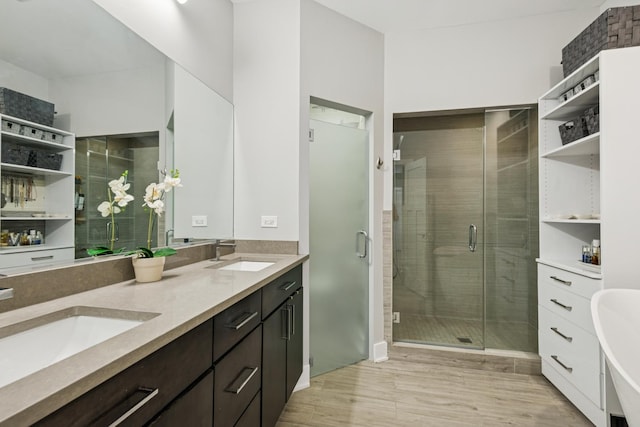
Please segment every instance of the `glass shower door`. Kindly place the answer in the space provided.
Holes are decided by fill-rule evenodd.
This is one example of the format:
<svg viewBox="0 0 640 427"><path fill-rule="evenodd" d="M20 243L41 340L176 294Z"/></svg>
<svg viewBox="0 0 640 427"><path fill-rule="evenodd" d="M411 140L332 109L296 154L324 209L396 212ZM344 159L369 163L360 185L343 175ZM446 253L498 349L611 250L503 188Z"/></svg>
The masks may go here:
<svg viewBox="0 0 640 427"><path fill-rule="evenodd" d="M310 127L315 135L310 145L310 313L310 351L313 362L311 369L312 376L352 364L367 358L368 352L368 268L369 264L368 245L368 132L364 130L310 119Z"/></svg>
<svg viewBox="0 0 640 427"><path fill-rule="evenodd" d="M394 163L394 260L393 301L394 321L393 336L395 341L400 341L477 348L484 348L484 263L484 134L482 115L474 115L460 121L436 119L426 120L425 130L401 132L396 149L400 151L402 160Z"/></svg>

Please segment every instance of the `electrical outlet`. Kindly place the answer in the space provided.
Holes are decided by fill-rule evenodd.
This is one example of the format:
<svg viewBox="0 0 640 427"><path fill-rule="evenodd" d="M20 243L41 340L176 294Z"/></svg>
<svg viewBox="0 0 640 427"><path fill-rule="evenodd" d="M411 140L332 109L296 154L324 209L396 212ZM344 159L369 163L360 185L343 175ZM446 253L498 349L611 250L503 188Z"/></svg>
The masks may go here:
<svg viewBox="0 0 640 427"><path fill-rule="evenodd" d="M192 217L192 227L206 227L207 225L207 216L205 215L195 215L193 216Z"/></svg>
<svg viewBox="0 0 640 427"><path fill-rule="evenodd" d="M277 228L277 216L261 216L261 227L264 228Z"/></svg>
<svg viewBox="0 0 640 427"><path fill-rule="evenodd" d="M393 312L393 323L400 323L400 312Z"/></svg>

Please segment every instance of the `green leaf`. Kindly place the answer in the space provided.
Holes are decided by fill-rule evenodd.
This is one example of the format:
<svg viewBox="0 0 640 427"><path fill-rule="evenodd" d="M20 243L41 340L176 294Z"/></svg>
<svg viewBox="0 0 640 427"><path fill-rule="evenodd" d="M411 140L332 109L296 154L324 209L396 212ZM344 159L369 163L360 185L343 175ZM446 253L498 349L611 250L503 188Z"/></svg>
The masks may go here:
<svg viewBox="0 0 640 427"><path fill-rule="evenodd" d="M158 257L169 256L176 254L178 252L174 249L169 247L164 247L166 248L160 248L155 251L153 255L154 257Z"/></svg>
<svg viewBox="0 0 640 427"><path fill-rule="evenodd" d="M139 252L141 258L150 258L154 257L154 253L149 249L144 247L139 247L137 252Z"/></svg>
<svg viewBox="0 0 640 427"><path fill-rule="evenodd" d="M87 251L88 255L93 256L98 256L110 254L111 254L115 253L107 247L101 246L97 246L99 247L95 247L87 249Z"/></svg>

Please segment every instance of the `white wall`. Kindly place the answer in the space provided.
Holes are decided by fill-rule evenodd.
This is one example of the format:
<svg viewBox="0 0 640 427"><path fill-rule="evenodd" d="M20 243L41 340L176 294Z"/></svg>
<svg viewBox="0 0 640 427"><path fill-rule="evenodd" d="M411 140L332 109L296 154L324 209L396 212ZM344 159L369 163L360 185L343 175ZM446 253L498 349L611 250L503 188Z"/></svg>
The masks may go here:
<svg viewBox="0 0 640 427"><path fill-rule="evenodd" d="M44 100L51 102L49 94L49 83L47 79L31 72L23 69L0 59L0 87L4 87Z"/></svg>
<svg viewBox="0 0 640 427"><path fill-rule="evenodd" d="M232 35L233 8L230 0L193 0L181 6L174 0L92 0L155 47L229 101L233 99Z"/></svg>
<svg viewBox="0 0 640 427"><path fill-rule="evenodd" d="M234 4L234 95L235 117L235 171L234 236L239 239L284 240L298 241L299 237L299 156L300 134L299 130L300 110L300 9L299 0L263 0ZM277 216L278 228L260 228L260 215Z"/></svg>
<svg viewBox="0 0 640 427"><path fill-rule="evenodd" d="M371 239L372 262L370 266L370 302L370 330L369 337L371 358L386 358L386 346L380 347L384 340L384 330L382 284L382 195L383 173L375 168L374 159L383 155L383 139L384 38L382 34L347 18L311 0L301 0L301 76L300 109L300 244L301 252L309 253L309 148L308 137L310 96L357 108L372 113L368 124L371 141L369 149L370 205L369 232Z"/></svg>
<svg viewBox="0 0 640 427"><path fill-rule="evenodd" d="M165 122L164 100L165 74L164 65L160 66L126 70L118 72L81 76L68 79L58 79L50 81L50 95L55 101L58 120L68 115L65 127L74 132L78 137L132 133L152 131L160 131L160 143L163 144Z"/></svg>
<svg viewBox="0 0 640 427"><path fill-rule="evenodd" d="M393 113L430 111L536 103L539 96L562 78L561 63L561 49L567 44L599 15L598 7L582 10L503 21L419 31L389 33L385 35L385 109L387 121L385 147L389 163L392 149L392 117ZM385 209L392 209L392 173L389 169L385 182Z"/></svg>

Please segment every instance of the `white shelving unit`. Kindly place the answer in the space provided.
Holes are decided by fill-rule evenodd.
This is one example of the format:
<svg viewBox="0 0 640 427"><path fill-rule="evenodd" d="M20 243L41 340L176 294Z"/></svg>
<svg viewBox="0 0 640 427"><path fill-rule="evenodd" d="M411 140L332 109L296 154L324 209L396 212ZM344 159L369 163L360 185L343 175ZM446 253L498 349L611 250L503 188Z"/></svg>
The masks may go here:
<svg viewBox="0 0 640 427"><path fill-rule="evenodd" d="M610 426L612 415L622 415L593 327L590 311L590 297L602 288L639 288L640 284L632 257L640 237L640 228L636 226L635 216L640 208L640 192L634 190L635 173L640 153L637 122L640 109L640 82L637 78L640 68L640 47L604 50L545 94L539 100L539 120L540 256L538 260L539 344L543 374L597 426ZM599 105L600 131L562 146L558 126L581 114L586 108ZM580 264L582 246L590 244L593 239L601 239L601 267ZM561 95L598 70L599 80L569 100L563 102Z"/></svg>
<svg viewBox="0 0 640 427"><path fill-rule="evenodd" d="M5 203L0 210L0 230L6 230L10 233L18 233L28 230L36 230L42 232L43 240L40 244L14 246L7 242L2 242L0 249L0 267L5 268L69 260L74 259L74 187L75 137L72 133L6 115L0 115L2 126L0 133L0 148L4 148L0 157L0 173L3 185L1 189ZM36 151L62 157L59 169L49 168L47 163L31 165ZM30 151L30 162L19 162L14 158L9 158L7 147L26 153Z"/></svg>

